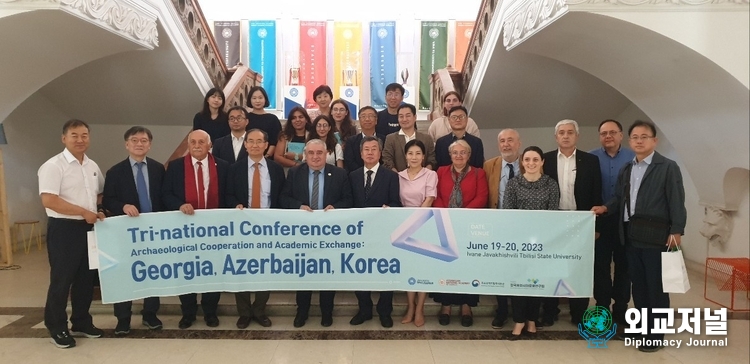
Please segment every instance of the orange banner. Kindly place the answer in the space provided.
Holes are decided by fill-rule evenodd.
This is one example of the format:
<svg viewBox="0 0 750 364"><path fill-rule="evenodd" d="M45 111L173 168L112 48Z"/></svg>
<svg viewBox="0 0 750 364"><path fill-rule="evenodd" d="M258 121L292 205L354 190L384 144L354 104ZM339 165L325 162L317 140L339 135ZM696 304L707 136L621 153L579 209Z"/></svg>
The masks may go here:
<svg viewBox="0 0 750 364"><path fill-rule="evenodd" d="M474 27L475 23L474 21L457 21L456 26L454 54L455 55L454 62L454 68L459 71L462 70Z"/></svg>

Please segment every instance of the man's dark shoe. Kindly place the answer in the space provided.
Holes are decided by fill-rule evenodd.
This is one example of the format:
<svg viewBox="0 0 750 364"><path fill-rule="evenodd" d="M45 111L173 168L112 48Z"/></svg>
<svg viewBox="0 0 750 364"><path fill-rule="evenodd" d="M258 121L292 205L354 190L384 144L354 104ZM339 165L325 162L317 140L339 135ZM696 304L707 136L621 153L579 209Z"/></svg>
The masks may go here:
<svg viewBox="0 0 750 364"><path fill-rule="evenodd" d="M237 322L236 323L236 327L239 329L245 329L249 326L251 321L251 317L247 316L240 316Z"/></svg>
<svg viewBox="0 0 750 364"><path fill-rule="evenodd" d="M196 319L194 316L183 316L180 321L178 325L179 329L185 329L190 328Z"/></svg>
<svg viewBox="0 0 750 364"><path fill-rule="evenodd" d="M85 328L77 328L73 327L70 332L71 336L78 337L95 338L99 338L103 336L104 332L100 329L97 328L93 325Z"/></svg>
<svg viewBox="0 0 750 364"><path fill-rule="evenodd" d="M502 318L498 316L496 316L493 320L491 324L491 327L494 329L502 329L504 325L507 321L507 318Z"/></svg>
<svg viewBox="0 0 750 364"><path fill-rule="evenodd" d="M271 321L266 315L263 315L259 317L253 317L255 321L259 323L262 327L268 327L272 326L272 322Z"/></svg>
<svg viewBox="0 0 750 364"><path fill-rule="evenodd" d="M121 337L125 336L129 334L131 328L129 319L119 319L118 322L114 331L115 336Z"/></svg>
<svg viewBox="0 0 750 364"><path fill-rule="evenodd" d="M471 327L473 324L473 316L471 315L462 315L461 318L461 325L464 327Z"/></svg>
<svg viewBox="0 0 750 364"><path fill-rule="evenodd" d="M61 348L71 348L76 346L76 340L66 331L64 331L59 333L51 335L51 341L56 347Z"/></svg>
<svg viewBox="0 0 750 364"><path fill-rule="evenodd" d="M146 315L148 316L143 316L142 323L145 326L150 330L160 330L163 328L163 324L161 320L160 320L154 315Z"/></svg>
<svg viewBox="0 0 750 364"><path fill-rule="evenodd" d="M555 322L554 318L550 317L546 317L541 320L541 323L543 327L549 327L553 326Z"/></svg>
<svg viewBox="0 0 750 364"><path fill-rule="evenodd" d="M303 327L305 324L308 317L308 315L307 314L303 314L298 312L295 317L293 322L293 326L297 328Z"/></svg>
<svg viewBox="0 0 750 364"><path fill-rule="evenodd" d="M379 317L381 324L381 326L385 328L389 328L393 327L393 321L390 315L380 315Z"/></svg>
<svg viewBox="0 0 750 364"><path fill-rule="evenodd" d="M450 315L448 314L439 314L438 317L438 321L440 325L445 326L449 325L450 323Z"/></svg>
<svg viewBox="0 0 750 364"><path fill-rule="evenodd" d="M209 316L205 316L204 319L208 327L218 327L219 325L219 320L217 316L215 315L211 315Z"/></svg>
<svg viewBox="0 0 750 364"><path fill-rule="evenodd" d="M321 320L321 326L325 327L329 327L332 326L333 321L332 314L323 314Z"/></svg>
<svg viewBox="0 0 750 364"><path fill-rule="evenodd" d="M367 321L372 319L372 314L368 315L365 314L360 312L361 313L357 313L350 321L350 325L359 325Z"/></svg>
<svg viewBox="0 0 750 364"><path fill-rule="evenodd" d="M640 346L638 349L639 351L647 353L651 353L656 352L665 347L663 346L657 345L655 346Z"/></svg>

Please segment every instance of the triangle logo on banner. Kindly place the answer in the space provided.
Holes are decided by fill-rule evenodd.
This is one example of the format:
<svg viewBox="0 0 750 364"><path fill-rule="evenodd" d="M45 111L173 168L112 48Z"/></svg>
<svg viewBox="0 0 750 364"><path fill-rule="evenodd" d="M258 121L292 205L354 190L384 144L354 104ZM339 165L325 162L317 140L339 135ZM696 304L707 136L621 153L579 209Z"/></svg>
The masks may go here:
<svg viewBox="0 0 750 364"><path fill-rule="evenodd" d="M426 209L416 211L397 228L394 231L391 236L392 245L399 248L415 253L443 261L450 262L458 258L458 248L450 218L447 211L436 209ZM423 225L434 218L438 234L440 245L438 245L420 240L412 237Z"/></svg>
<svg viewBox="0 0 750 364"><path fill-rule="evenodd" d="M562 279L560 279L556 287L554 292L554 296L576 296L575 291L571 288L569 284Z"/></svg>

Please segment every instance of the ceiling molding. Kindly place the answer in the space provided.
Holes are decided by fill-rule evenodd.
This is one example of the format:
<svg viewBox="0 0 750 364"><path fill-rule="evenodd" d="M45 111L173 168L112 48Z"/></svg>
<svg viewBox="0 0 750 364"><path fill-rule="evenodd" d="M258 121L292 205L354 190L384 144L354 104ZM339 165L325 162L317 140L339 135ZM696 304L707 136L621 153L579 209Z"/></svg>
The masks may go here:
<svg viewBox="0 0 750 364"><path fill-rule="evenodd" d="M506 16L503 21L503 44L509 51L550 24L564 15L568 12L568 7L565 0L528 0Z"/></svg>
<svg viewBox="0 0 750 364"><path fill-rule="evenodd" d="M157 16L155 11L144 7L145 3L128 0L59 0L62 10L120 35L150 49L158 47Z"/></svg>

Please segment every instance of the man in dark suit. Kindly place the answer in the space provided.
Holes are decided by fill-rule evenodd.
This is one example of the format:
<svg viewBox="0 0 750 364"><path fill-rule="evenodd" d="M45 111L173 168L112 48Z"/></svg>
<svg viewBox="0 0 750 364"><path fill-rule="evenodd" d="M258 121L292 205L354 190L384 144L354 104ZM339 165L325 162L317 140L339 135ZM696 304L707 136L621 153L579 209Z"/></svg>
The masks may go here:
<svg viewBox="0 0 750 364"><path fill-rule="evenodd" d="M230 165L247 156L247 152L243 144L245 141L246 129L248 122L245 109L241 106L234 106L228 110L228 119L231 132L229 135L216 139L213 143L212 153L215 158L219 158L230 163Z"/></svg>
<svg viewBox="0 0 750 364"><path fill-rule="evenodd" d="M264 157L264 152L268 146L268 133L259 129L251 129L246 133L244 143L247 154L230 167L228 177L226 192L226 199L227 207L234 207L239 209L250 208L280 208L279 197L285 179L283 167ZM269 291L255 292L255 302L251 302L251 292L239 292L235 293L237 309L240 317L235 325L240 329L244 329L249 326L251 319L255 319L262 327L270 327L272 323L265 313L266 304L270 295Z"/></svg>
<svg viewBox="0 0 750 364"><path fill-rule="evenodd" d="M113 216L127 215L133 217L139 216L140 213L157 212L163 210L161 195L162 184L165 174L164 165L146 156L150 149L152 140L152 134L149 129L139 126L134 126L127 130L124 135L125 147L129 154L128 158L112 167L106 174L102 203L105 209ZM114 303L114 314L118 320L115 330L115 335L122 336L129 334L131 326L132 301ZM159 330L164 326L156 315L160 305L159 297L149 297L144 299L142 313L142 324L152 330Z"/></svg>
<svg viewBox="0 0 750 364"><path fill-rule="evenodd" d="M364 163L361 157L359 148L362 138L369 136L375 136L383 142L385 141L386 136L376 133L377 119L377 112L372 106L364 106L359 111L359 118L361 133L350 137L346 141L344 149L344 166L347 172L351 172L363 166Z"/></svg>
<svg viewBox="0 0 750 364"><path fill-rule="evenodd" d="M373 207L402 207L399 192L399 179L398 174L380 165L380 161L382 150L381 142L376 137L364 137L360 145L361 155L365 165L350 173L349 177L351 184L354 204L354 208ZM368 320L372 319L372 312L373 304L370 291L355 291L359 306L359 311L349 322L353 325L359 325ZM392 308L393 291L381 291L377 306L377 310L382 326L386 328L394 326L391 316Z"/></svg>
<svg viewBox="0 0 750 364"><path fill-rule="evenodd" d="M312 139L306 143L304 152L306 163L292 168L288 171L287 179L280 197L281 207L287 209L301 209L306 211L339 209L352 207L352 196L347 174L344 169L326 163L327 152L325 142L319 139ZM308 316L312 295L312 291L298 291L296 295L297 313L293 323L295 328L304 326ZM335 291L320 291L321 325L325 327L331 326L333 322L332 318L334 303Z"/></svg>
<svg viewBox="0 0 750 364"><path fill-rule="evenodd" d="M203 130L194 130L188 136L188 150L189 154L184 157L169 162L167 168L162 189L162 195L164 206L166 211L178 210L188 215L194 215L195 210L218 208L225 206L225 187L229 166L228 162L214 157L208 152L211 147L210 136ZM188 329L196 319L197 309L197 293L180 295L182 315L179 325L179 329ZM202 293L201 304L207 326L215 327L220 324L216 313L221 292Z"/></svg>
<svg viewBox="0 0 750 364"><path fill-rule="evenodd" d="M545 153L544 158L544 173L548 175L558 183L560 190L560 210L569 210L588 211L594 206L601 205L602 196L601 191L602 186L599 159L592 154L576 149L579 132L578 123L573 120L566 119L558 122L555 128L555 136L559 149ZM543 305L542 322L543 326L552 326L560 311L558 307L559 302L556 297L544 298ZM588 305L589 298L570 298L569 303L572 324L580 324Z"/></svg>

